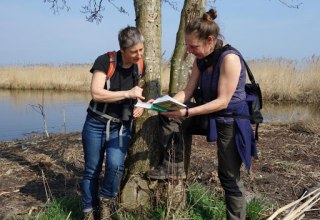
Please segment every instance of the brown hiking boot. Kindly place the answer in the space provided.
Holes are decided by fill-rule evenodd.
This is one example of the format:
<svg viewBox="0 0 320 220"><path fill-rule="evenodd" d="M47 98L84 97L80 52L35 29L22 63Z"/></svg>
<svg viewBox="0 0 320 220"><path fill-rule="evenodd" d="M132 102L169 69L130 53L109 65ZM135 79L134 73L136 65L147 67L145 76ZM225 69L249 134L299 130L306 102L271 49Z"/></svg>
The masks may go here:
<svg viewBox="0 0 320 220"><path fill-rule="evenodd" d="M101 198L100 201L100 219L103 220L111 220L114 215L115 217L116 209L116 203L115 199L111 199Z"/></svg>
<svg viewBox="0 0 320 220"><path fill-rule="evenodd" d="M93 210L92 210L88 212L84 212L84 216L83 220L94 220Z"/></svg>
<svg viewBox="0 0 320 220"><path fill-rule="evenodd" d="M176 163L172 163L165 160L162 164L161 164L155 169L148 172L148 174L149 178L154 179L162 180L169 179L186 179L186 174L184 170L184 163L182 162Z"/></svg>
<svg viewBox="0 0 320 220"><path fill-rule="evenodd" d="M100 220L100 210L96 208L94 209L93 209L88 212L84 212L84 215L83 220Z"/></svg>

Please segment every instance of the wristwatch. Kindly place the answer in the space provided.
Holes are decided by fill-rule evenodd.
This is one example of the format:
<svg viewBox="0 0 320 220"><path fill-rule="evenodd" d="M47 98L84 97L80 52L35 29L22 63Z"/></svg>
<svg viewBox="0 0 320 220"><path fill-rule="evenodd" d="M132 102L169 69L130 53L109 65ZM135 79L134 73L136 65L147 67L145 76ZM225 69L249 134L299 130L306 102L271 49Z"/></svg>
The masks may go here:
<svg viewBox="0 0 320 220"><path fill-rule="evenodd" d="M188 118L189 116L189 111L188 113L189 108L187 106L186 109L185 118Z"/></svg>

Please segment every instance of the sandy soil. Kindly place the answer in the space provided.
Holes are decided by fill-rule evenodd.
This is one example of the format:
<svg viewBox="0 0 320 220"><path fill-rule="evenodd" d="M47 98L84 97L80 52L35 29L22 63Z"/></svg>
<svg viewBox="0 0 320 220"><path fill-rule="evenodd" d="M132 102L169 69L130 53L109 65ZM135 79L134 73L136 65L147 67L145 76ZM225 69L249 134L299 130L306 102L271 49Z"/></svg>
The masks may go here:
<svg viewBox="0 0 320 220"><path fill-rule="evenodd" d="M83 164L81 138L79 133L53 135L49 138L37 137L24 140L0 142L0 219L9 219L15 215L23 215L36 210L44 206L48 194L58 197L70 193L79 194L79 189ZM315 186L320 183L320 137L318 128L306 128L299 123L288 125L273 124L263 123L259 129L259 159L253 162L252 172L248 174L243 171L243 177L247 191L248 199L255 197L264 198L276 207L282 206L296 200L304 190ZM206 185L216 192L222 192L217 175L217 169L216 148L215 144L208 144L204 137L194 136L188 182L198 181ZM320 201L313 210L307 213L305 219L320 219Z"/></svg>

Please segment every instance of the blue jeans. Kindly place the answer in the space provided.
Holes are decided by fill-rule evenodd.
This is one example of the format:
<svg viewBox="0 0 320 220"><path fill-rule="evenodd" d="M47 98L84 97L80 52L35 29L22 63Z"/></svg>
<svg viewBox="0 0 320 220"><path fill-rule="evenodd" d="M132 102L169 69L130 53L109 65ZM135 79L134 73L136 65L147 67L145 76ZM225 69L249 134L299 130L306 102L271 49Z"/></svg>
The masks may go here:
<svg viewBox="0 0 320 220"><path fill-rule="evenodd" d="M106 142L106 124L96 119L88 114L82 132L82 139L84 155L84 169L82 187L83 212L87 212L94 208L97 208L99 203L99 198L107 198L112 199L116 197L119 190L124 168L124 161L131 139L131 123L110 123L110 140ZM104 157L106 154L105 171L100 192L99 194L99 178L102 168ZM119 137L119 132L122 125L122 136ZM120 146L119 139L121 137L122 146Z"/></svg>

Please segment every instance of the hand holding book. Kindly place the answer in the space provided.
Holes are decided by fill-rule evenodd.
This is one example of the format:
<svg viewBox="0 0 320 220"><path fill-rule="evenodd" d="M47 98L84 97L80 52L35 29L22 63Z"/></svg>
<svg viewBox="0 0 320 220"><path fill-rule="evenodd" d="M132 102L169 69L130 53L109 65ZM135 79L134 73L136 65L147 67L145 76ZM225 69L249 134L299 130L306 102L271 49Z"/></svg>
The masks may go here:
<svg viewBox="0 0 320 220"><path fill-rule="evenodd" d="M170 95L165 95L165 96L155 99L153 103L139 102L134 106L139 107L140 107L157 111L161 112L172 111L176 111L187 107L186 105L169 96Z"/></svg>

